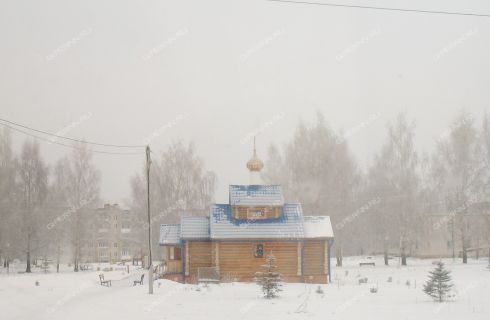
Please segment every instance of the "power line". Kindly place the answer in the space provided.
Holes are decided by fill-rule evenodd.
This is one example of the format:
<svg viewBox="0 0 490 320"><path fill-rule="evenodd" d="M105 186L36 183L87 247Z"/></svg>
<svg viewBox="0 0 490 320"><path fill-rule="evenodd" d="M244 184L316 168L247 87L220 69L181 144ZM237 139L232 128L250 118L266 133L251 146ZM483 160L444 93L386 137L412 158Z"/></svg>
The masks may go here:
<svg viewBox="0 0 490 320"><path fill-rule="evenodd" d="M40 140L51 143L66 147L73 149L81 149L77 147L77 146L65 144L47 139L22 130L0 122L0 125L2 125L10 129L34 138ZM91 150L91 152L103 154L124 155L141 155L144 153L142 152L111 152L107 151ZM79 141L82 142L83 144L83 141Z"/></svg>
<svg viewBox="0 0 490 320"><path fill-rule="evenodd" d="M128 148L144 148L147 146L141 145L122 145L108 144L85 141L68 137L62 136L41 130L35 129L31 127L17 123L15 122L0 118L0 121L3 121L12 125L13 125L26 129L40 133L52 136L57 138L83 143L107 147Z"/></svg>
<svg viewBox="0 0 490 320"><path fill-rule="evenodd" d="M442 11L424 10L414 9L398 8L384 7L368 6L356 5L340 4L332 3L314 2L306 1L284 0L266 0L266 1L286 3L294 4L315 5L335 7L354 8L361 9L380 10L389 11L412 12L416 13L439 14L452 15L467 16L486 17L490 17L490 14L469 13L459 12Z"/></svg>

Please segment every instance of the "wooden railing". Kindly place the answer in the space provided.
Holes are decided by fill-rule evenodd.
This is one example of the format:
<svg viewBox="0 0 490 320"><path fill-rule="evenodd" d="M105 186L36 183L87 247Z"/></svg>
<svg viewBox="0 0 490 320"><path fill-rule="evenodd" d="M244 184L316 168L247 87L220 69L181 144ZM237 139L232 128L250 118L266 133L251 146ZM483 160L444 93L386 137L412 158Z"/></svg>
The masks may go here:
<svg viewBox="0 0 490 320"><path fill-rule="evenodd" d="M199 267L198 270L198 282L213 283L219 283L220 281L220 275L218 269L215 267Z"/></svg>
<svg viewBox="0 0 490 320"><path fill-rule="evenodd" d="M182 261L180 260L168 260L166 264L165 273L181 273L182 271Z"/></svg>

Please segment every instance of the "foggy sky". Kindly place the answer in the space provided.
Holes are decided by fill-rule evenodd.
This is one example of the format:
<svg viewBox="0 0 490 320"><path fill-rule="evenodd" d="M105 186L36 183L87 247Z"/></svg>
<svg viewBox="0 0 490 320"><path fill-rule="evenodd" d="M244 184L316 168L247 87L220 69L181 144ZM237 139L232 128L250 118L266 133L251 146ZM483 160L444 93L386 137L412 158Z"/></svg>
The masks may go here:
<svg viewBox="0 0 490 320"><path fill-rule="evenodd" d="M207 168L218 174L217 202L227 201L227 184L249 183L245 164L251 154L252 144L251 135L257 134L259 157L266 161L267 146L272 142L282 145L290 139L299 121L312 121L317 111L323 112L330 126L337 130L343 128L353 151L362 166L367 166L386 138L386 123L402 110L417 121L417 146L420 151L431 151L435 140L448 129L449 120L461 109L466 108L478 119L489 109L490 57L490 18L374 11L288 4L254 0L166 1L0 1L0 117L48 131L86 140L117 144L144 144L150 137L150 144L156 153L174 140L193 141ZM109 202L119 202L130 196L129 178L142 168L144 153L138 156L94 155L94 159L102 174L102 198ZM368 5L485 13L490 14L490 3L486 1L370 1ZM54 144L41 143L44 158L51 164L71 150ZM15 133L15 146L18 150L25 136Z"/></svg>

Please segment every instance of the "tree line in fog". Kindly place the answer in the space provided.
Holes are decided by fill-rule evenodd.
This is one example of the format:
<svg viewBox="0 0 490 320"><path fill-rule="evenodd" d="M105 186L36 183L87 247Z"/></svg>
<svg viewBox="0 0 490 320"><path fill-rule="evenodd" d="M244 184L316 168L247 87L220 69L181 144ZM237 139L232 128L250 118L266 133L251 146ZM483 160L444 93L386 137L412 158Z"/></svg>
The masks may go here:
<svg viewBox="0 0 490 320"><path fill-rule="evenodd" d="M416 123L402 113L387 124L386 134L381 148L373 151L374 155L366 170L362 170L349 148L346 135L329 127L320 113L314 126L299 125L291 141L281 148L270 146L264 176L266 182L283 184L287 200L301 202L306 214L330 215L334 229L337 264L341 266L343 252L351 255L384 254L386 264L390 255L399 256L402 264L406 264L407 257L429 243L434 232L451 232L456 254L462 257L463 263L467 261L468 247L476 244L469 241L472 236L484 241L487 249L490 244L490 121L487 115L478 120L468 113L463 111L456 115L446 130L437 137L434 150L429 153L419 153L415 145Z"/></svg>
<svg viewBox="0 0 490 320"><path fill-rule="evenodd" d="M304 213L310 215L330 215L335 234L335 255L340 266L343 254L384 254L387 263L389 255L399 255L402 263L421 246L430 241L432 232L451 227L453 246L466 263L470 237L477 235L490 246L490 120L486 115L478 119L463 111L456 115L445 131L438 136L434 149L429 153L419 153L415 145L416 123L402 113L388 123L383 144L379 150L373 150L373 157L366 169L362 169L349 147L349 135L362 133L363 128L354 133L338 131L331 128L320 113L312 126L300 122L290 141L282 146L271 145L268 150L266 163L262 178L265 183L283 185L286 201L302 203ZM8 258L16 258L26 262L26 271L30 271L31 261L38 257L48 257L54 260L73 263L76 272L80 263L86 260L82 248L86 240L94 210L101 205L100 194L101 173L96 166L91 148L84 143L74 143L72 153L49 166L41 156L41 145L33 140L25 140L19 153L13 152L11 132L5 128L0 134L0 259L5 264ZM193 144L171 143L162 153L153 156L151 168L152 243L158 245L159 227L160 223L177 223L182 215L206 215L214 196L217 180L216 174L206 169ZM131 189L130 201L124 204L134 213L132 224L134 240L145 250L148 224L146 212L146 169L143 161L140 173L136 173L130 181ZM468 219L472 214L480 218Z"/></svg>
<svg viewBox="0 0 490 320"><path fill-rule="evenodd" d="M97 209L103 205L100 196L101 175L93 159L93 152L86 143L75 143L72 147L72 152L51 166L42 158L39 141L25 140L18 155L13 151L11 132L6 128L0 134L0 260L5 268L14 258L26 263L26 272L31 272L31 265L39 259L50 259L59 267L60 262L73 264L74 271L78 271L81 263L92 262L84 249L93 239L93 235L102 224L98 216ZM154 248L158 246L159 224L177 221L180 214L195 208L202 210L212 202L215 186L215 177L213 173L204 171L202 161L195 153L193 144L174 143L152 161L151 171L152 229ZM134 243L140 248L139 253L146 255L148 251L147 233L148 227L146 196L146 178L144 166L141 175L137 174L131 180L132 194L131 201L125 204L131 211L131 239L124 239Z"/></svg>

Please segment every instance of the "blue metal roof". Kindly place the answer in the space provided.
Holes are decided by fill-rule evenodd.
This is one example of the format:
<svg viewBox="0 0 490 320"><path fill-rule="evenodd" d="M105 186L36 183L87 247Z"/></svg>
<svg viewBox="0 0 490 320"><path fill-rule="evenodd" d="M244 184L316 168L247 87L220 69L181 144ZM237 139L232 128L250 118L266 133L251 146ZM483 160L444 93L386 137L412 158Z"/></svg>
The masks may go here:
<svg viewBox="0 0 490 320"><path fill-rule="evenodd" d="M326 239L334 237L332 226L328 216L303 216L300 204L285 204L283 208L284 215L278 219L258 220L251 221L235 219L231 214L231 206L224 204L218 204L211 207L210 218L201 216L197 217L186 217L182 218L182 225L161 225L160 232L160 245L178 245L181 240L225 239L229 240L260 239Z"/></svg>
<svg viewBox="0 0 490 320"><path fill-rule="evenodd" d="M284 200L282 192L282 189L280 185L230 185L229 190L230 205L234 206L237 205L254 205L261 206L265 205L270 206L280 206L284 205Z"/></svg>
<svg viewBox="0 0 490 320"><path fill-rule="evenodd" d="M178 245L180 242L180 225L178 224L162 224L160 227L160 237L159 244L162 245Z"/></svg>
<svg viewBox="0 0 490 320"><path fill-rule="evenodd" d="M209 217L205 216L192 216L188 217L181 217L181 239L209 239L210 235L210 228Z"/></svg>
<svg viewBox="0 0 490 320"><path fill-rule="evenodd" d="M230 185L230 204L213 204L210 209L209 217L200 216L188 217L182 217L180 225L162 225L160 231L160 245L174 245L179 244L181 240L201 240L205 239L228 240L283 239L287 240L317 238L333 238L333 231L329 217L303 217L301 204L285 204L280 185ZM251 206L282 206L282 214L279 218L258 220L235 219L231 213L231 208L236 205Z"/></svg>
<svg viewBox="0 0 490 320"><path fill-rule="evenodd" d="M304 238L302 209L300 204L285 204L283 207L283 213L280 218L263 220L247 220L235 219L231 213L231 206L226 204L216 204L211 207L210 218L211 239L293 239Z"/></svg>

